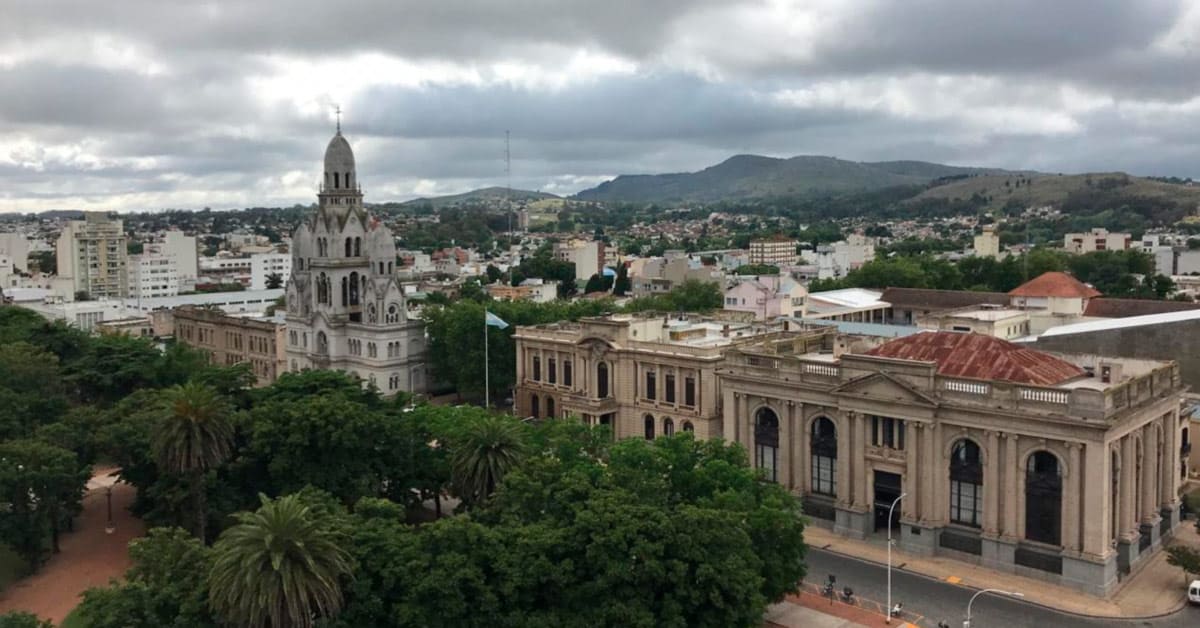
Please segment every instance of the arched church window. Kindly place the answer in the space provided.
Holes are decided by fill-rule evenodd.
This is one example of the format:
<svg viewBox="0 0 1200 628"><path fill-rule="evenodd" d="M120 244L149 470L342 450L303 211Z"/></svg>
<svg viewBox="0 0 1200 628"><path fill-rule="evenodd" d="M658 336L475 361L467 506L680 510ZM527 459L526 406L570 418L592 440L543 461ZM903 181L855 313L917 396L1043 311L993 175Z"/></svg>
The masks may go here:
<svg viewBox="0 0 1200 628"><path fill-rule="evenodd" d="M345 256L349 258L352 254L352 238L348 237L345 240Z"/></svg>
<svg viewBox="0 0 1200 628"><path fill-rule="evenodd" d="M359 305L359 293L360 285L358 279L358 272L352 272L349 279L349 306L355 306Z"/></svg>
<svg viewBox="0 0 1200 628"><path fill-rule="evenodd" d="M388 305L386 316L386 323L395 323L399 321L399 308L397 304L393 303Z"/></svg>
<svg viewBox="0 0 1200 628"><path fill-rule="evenodd" d="M361 237L354 237L354 256L361 256Z"/></svg>
<svg viewBox="0 0 1200 628"><path fill-rule="evenodd" d="M339 186L340 178L340 173L335 172L333 176L334 176L334 187L336 190Z"/></svg>
<svg viewBox="0 0 1200 628"><path fill-rule="evenodd" d="M353 189L352 180L352 173L347 172L344 177L346 188Z"/></svg>
<svg viewBox="0 0 1200 628"><path fill-rule="evenodd" d="M377 314L376 307L374 303L370 303L368 306L368 323L377 323Z"/></svg>

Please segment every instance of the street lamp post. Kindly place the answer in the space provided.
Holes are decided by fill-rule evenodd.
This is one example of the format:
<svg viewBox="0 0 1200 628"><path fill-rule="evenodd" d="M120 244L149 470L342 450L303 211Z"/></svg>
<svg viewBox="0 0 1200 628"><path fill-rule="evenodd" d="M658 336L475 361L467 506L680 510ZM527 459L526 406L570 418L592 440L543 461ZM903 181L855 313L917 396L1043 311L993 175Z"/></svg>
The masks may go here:
<svg viewBox="0 0 1200 628"><path fill-rule="evenodd" d="M887 545L887 604L885 616L885 622L889 625L892 615L891 577L892 549L893 544L891 523L895 507L907 494L903 493L892 502L889 511L887 524L888 528Z"/></svg>
<svg viewBox="0 0 1200 628"><path fill-rule="evenodd" d="M107 534L112 534L115 530L115 526L113 522L112 509L112 486L110 485L106 487L107 515L107 522L105 530Z"/></svg>
<svg viewBox="0 0 1200 628"><path fill-rule="evenodd" d="M963 624L963 628L970 628L971 624L971 607L976 598L985 593L994 593L1014 597L1023 598L1024 594L1020 592L1013 592L997 589L984 589L975 593L970 599L967 607L966 618Z"/></svg>

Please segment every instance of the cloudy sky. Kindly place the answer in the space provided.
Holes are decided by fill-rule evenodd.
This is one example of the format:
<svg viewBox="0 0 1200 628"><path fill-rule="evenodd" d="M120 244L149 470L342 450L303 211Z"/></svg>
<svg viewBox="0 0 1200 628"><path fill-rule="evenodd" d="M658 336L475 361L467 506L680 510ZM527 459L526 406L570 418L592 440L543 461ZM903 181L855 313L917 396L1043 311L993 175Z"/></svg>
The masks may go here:
<svg viewBox="0 0 1200 628"><path fill-rule="evenodd" d="M1119 169L1138 174L1200 176L1200 0L761 0L445 0L231 1L221 0L0 0L0 212L62 208L138 210L311 203L324 147L333 131L335 102L343 107L343 129L355 148L367 201L395 200L504 184L504 131L512 132L512 182L515 186L568 194L618 174L696 170L738 153L831 155L854 160L910 159L1064 172Z"/></svg>

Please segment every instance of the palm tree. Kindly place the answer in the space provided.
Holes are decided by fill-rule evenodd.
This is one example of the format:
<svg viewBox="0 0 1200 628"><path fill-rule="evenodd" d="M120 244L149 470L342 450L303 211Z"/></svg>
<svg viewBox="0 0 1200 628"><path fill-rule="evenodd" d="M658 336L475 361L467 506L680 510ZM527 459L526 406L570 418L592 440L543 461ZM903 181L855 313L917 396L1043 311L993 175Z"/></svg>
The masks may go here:
<svg viewBox="0 0 1200 628"><path fill-rule="evenodd" d="M214 563L209 575L209 602L214 611L231 625L253 628L310 628L318 618L336 615L340 611L343 599L338 579L352 572L349 554L339 545L336 533L294 494L271 500L260 493L261 507L254 513L243 512L236 515L237 523L224 531L214 546Z"/></svg>
<svg viewBox="0 0 1200 628"><path fill-rule="evenodd" d="M452 476L459 496L468 506L480 503L490 497L505 475L519 463L525 452L526 446L520 424L513 419L496 416L487 416L467 426L459 441L452 448L451 460Z"/></svg>
<svg viewBox="0 0 1200 628"><path fill-rule="evenodd" d="M227 401L211 386L190 382L166 391L167 411L163 421L159 424L154 435L153 444L158 464L168 472L187 474L196 522L194 532L202 542L206 542L206 495L203 483L205 474L225 461L230 455L234 429L228 419L231 410Z"/></svg>

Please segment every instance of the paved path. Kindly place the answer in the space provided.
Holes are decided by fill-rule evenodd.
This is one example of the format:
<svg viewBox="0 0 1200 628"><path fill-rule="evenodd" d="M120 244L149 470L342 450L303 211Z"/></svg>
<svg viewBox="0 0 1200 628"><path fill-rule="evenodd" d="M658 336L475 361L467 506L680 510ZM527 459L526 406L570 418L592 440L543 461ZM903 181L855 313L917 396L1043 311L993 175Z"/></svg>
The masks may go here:
<svg viewBox="0 0 1200 628"><path fill-rule="evenodd" d="M56 624L62 621L79 602L79 595L88 588L107 584L110 579L121 576L129 565L127 549L129 541L144 534L144 527L141 521L130 514L128 509L136 494L134 487L122 483L113 485L113 515L116 528L113 534L106 534L107 507L105 489L113 480L109 475L114 469L98 469L90 482L83 503L83 513L75 520L75 532L61 535L60 544L61 552L53 557L36 573L15 583L0 594L0 613L15 610L31 612Z"/></svg>
<svg viewBox="0 0 1200 628"><path fill-rule="evenodd" d="M976 600L972 609L972 628L1131 628L1135 626L1155 628L1197 628L1200 624L1200 607L1188 607L1157 619L1092 619L1064 613L1013 599L983 595ZM906 613L903 622L893 621L891 625L899 627L906 623L927 628L934 628L941 619L956 627L961 626L967 603L976 590L899 569L893 569L893 600L903 602ZM829 573L837 575L838 589L848 585L854 590L861 603L868 608L882 608L886 599L886 570L883 566L812 547L807 558L808 582L823 581ZM1181 578L1177 586L1184 586Z"/></svg>

